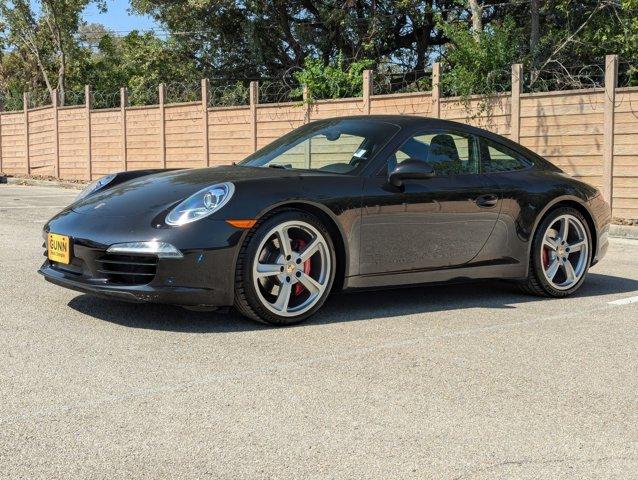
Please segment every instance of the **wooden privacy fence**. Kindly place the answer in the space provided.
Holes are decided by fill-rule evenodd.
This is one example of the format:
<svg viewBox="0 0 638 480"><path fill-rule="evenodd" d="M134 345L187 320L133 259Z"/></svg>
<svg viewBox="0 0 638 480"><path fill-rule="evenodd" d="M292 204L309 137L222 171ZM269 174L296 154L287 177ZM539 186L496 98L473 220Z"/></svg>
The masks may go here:
<svg viewBox="0 0 638 480"><path fill-rule="evenodd" d="M572 175L599 187L612 203L615 218L638 219L638 87L617 88L617 56L611 55L606 58L605 88L537 93L521 93L521 65L512 66L512 92L483 97L443 98L440 94L440 69L438 63L433 66L432 92L373 95L371 71L364 71L363 97L270 104L259 104L257 81L250 84L250 105L227 107L208 107L208 81L202 80L200 102L165 104L165 86L159 86L159 105L128 107L126 89L121 89L120 108L92 109L89 86L85 93L86 103L82 106L58 106L55 94L51 106L29 109L25 93L23 112L0 112L0 171L10 175L28 174L54 176L64 179L90 180L114 171L154 168L183 168L221 165L237 161L291 130L311 120L357 114L401 114L429 116L469 123L509 137L545 157Z"/></svg>

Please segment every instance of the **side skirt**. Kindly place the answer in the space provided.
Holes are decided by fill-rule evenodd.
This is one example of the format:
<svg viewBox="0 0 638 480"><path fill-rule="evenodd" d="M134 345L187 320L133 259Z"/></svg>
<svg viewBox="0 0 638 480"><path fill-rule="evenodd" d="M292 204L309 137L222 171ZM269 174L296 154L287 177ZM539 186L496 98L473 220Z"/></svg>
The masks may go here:
<svg viewBox="0 0 638 480"><path fill-rule="evenodd" d="M344 289L372 288L432 283L463 282L484 279L524 279L526 275L525 265L512 260L504 263L484 265L486 264L462 267L423 271L410 271L363 275L349 277L345 279Z"/></svg>

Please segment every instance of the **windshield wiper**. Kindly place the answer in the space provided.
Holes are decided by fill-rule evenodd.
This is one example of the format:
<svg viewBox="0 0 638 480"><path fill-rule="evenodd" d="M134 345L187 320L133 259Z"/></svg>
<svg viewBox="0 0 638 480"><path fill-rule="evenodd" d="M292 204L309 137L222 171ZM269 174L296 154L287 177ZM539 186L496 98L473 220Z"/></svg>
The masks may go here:
<svg viewBox="0 0 638 480"><path fill-rule="evenodd" d="M292 168L292 166L291 165L275 164L269 164L268 167L271 168L288 169Z"/></svg>

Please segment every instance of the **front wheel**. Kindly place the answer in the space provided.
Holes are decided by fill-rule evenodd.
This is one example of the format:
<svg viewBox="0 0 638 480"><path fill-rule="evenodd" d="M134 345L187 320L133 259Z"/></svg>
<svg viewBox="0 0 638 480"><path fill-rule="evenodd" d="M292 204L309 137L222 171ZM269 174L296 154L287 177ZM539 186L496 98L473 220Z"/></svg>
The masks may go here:
<svg viewBox="0 0 638 480"><path fill-rule="evenodd" d="M591 256L591 234L587 222L580 212L570 207L563 207L555 210L542 220L537 230L533 240L531 251L529 275L522 287L524 291L536 295L556 297L565 297L576 291L582 284L589 268Z"/></svg>
<svg viewBox="0 0 638 480"><path fill-rule="evenodd" d="M261 222L247 237L240 253L236 270L235 305L240 312L251 319L271 324L284 325L297 323L307 318L319 309L329 294L334 278L335 255L330 235L323 224L315 217L305 212L297 211L286 211L274 215Z"/></svg>

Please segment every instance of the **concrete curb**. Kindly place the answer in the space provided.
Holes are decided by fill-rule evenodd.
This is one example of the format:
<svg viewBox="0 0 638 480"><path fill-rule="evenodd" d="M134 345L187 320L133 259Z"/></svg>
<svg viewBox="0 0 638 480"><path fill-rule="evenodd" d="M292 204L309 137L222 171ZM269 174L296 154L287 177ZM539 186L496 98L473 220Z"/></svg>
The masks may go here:
<svg viewBox="0 0 638 480"><path fill-rule="evenodd" d="M40 186L58 187L63 188L80 190L85 188L87 184L81 184L70 182L47 180L32 179L15 177L4 177L4 179L0 179L0 183L4 183L12 185Z"/></svg>
<svg viewBox="0 0 638 480"><path fill-rule="evenodd" d="M610 227L609 236L615 238L638 239L638 226L622 225L616 225L612 224Z"/></svg>

